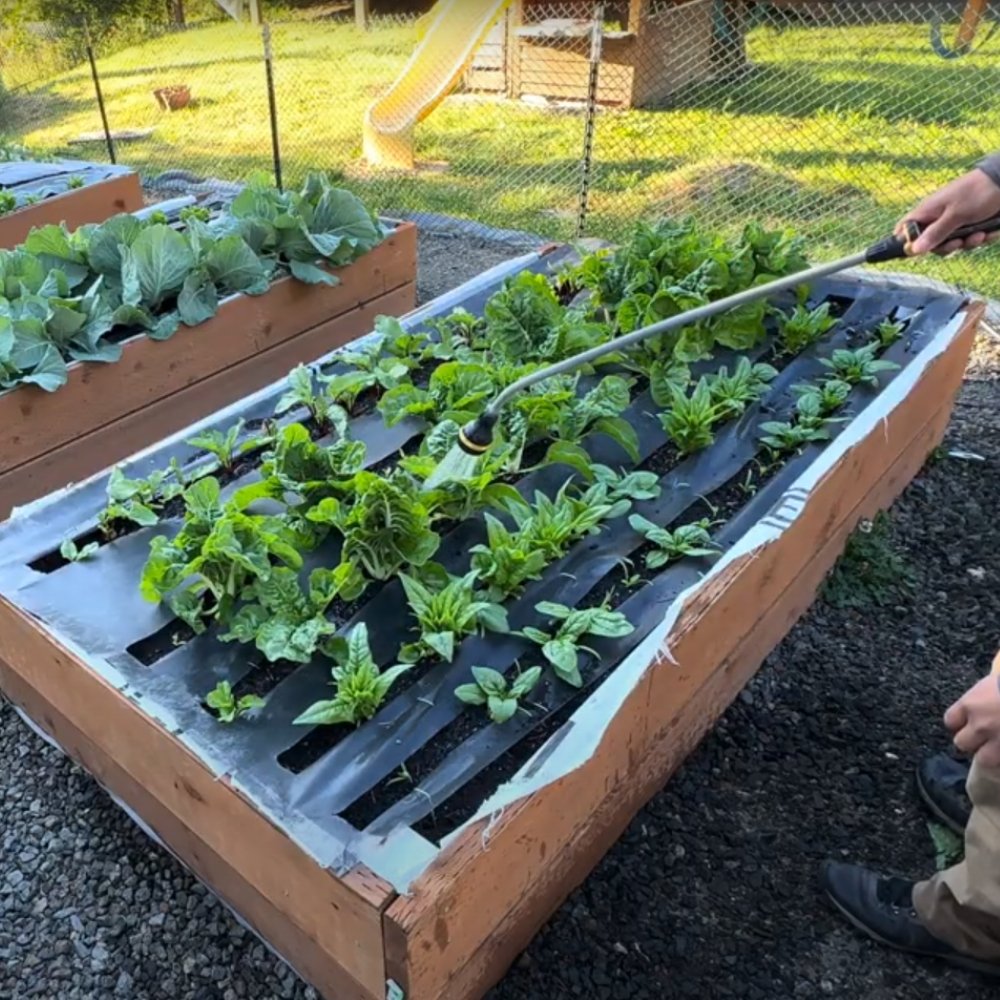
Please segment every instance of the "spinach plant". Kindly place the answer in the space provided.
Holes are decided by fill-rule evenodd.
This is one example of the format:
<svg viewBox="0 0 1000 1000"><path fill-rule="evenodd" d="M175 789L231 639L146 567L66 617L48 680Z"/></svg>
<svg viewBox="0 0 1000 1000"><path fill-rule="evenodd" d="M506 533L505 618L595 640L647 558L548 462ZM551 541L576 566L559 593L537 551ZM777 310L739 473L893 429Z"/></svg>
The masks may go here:
<svg viewBox="0 0 1000 1000"><path fill-rule="evenodd" d="M330 651L337 664L332 670L335 693L332 699L315 702L293 721L297 725L315 725L358 724L371 718L382 704L396 680L413 665L401 663L381 671L371 655L367 627L362 621L355 625L347 636L329 644Z"/></svg>
<svg viewBox="0 0 1000 1000"><path fill-rule="evenodd" d="M824 302L812 310L803 305L797 305L790 314L779 313L778 322L778 342L784 353L797 354L821 338L836 322L836 318L830 315L830 302Z"/></svg>
<svg viewBox="0 0 1000 1000"><path fill-rule="evenodd" d="M509 628L505 608L477 593L478 573L473 570L462 577L451 577L439 588L428 585L413 576L403 573L399 574L410 608L417 621L420 632L419 642L403 645L398 658L404 662L416 662L429 656L436 656L450 663L453 658L457 644L466 636L471 635L483 628L496 632L508 632Z"/></svg>
<svg viewBox="0 0 1000 1000"><path fill-rule="evenodd" d="M714 425L727 411L727 405L713 401L709 379L702 377L690 396L675 386L670 389L671 403L669 409L660 415L661 424L670 438L676 445L682 456L707 448L714 440Z"/></svg>
<svg viewBox="0 0 1000 1000"><path fill-rule="evenodd" d="M553 633L532 627L525 627L519 634L541 646L543 655L551 664L558 677L572 686L581 687L583 683L578 664L580 651L597 655L593 650L580 644L580 640L588 635L613 638L626 636L634 631L634 627L622 613L599 607L583 609L573 609L561 604L546 601L536 604L536 611L559 623Z"/></svg>
<svg viewBox="0 0 1000 1000"><path fill-rule="evenodd" d="M864 384L876 389L879 387L878 373L898 370L900 366L894 362L878 359L876 355L881 344L873 342L865 346L854 350L842 349L835 350L830 358L820 359L822 364L833 372L837 378L851 385Z"/></svg>
<svg viewBox="0 0 1000 1000"><path fill-rule="evenodd" d="M890 346L901 338L904 327L904 323L902 322L885 319L876 328L875 333L882 348L886 348Z"/></svg>
<svg viewBox="0 0 1000 1000"><path fill-rule="evenodd" d="M777 376L777 371L773 366L763 363L751 363L747 357L741 357L731 376L727 366L723 366L713 375L709 377L709 395L719 411L719 419L728 419L740 416L749 404L755 402L765 394L771 381Z"/></svg>
<svg viewBox="0 0 1000 1000"><path fill-rule="evenodd" d="M664 527L659 526L638 514L632 514L629 519L630 526L656 548L646 554L645 563L651 569L658 569L678 559L686 557L703 557L717 554L719 548L713 543L709 530L710 522L706 519L679 526L672 531Z"/></svg>
<svg viewBox="0 0 1000 1000"><path fill-rule="evenodd" d="M542 667L535 666L521 673L511 682L500 672L488 667L472 667L473 682L461 685L454 690L455 696L464 703L477 706L486 706L490 719L497 724L505 723L514 716L520 706L520 701L536 687L542 673Z"/></svg>

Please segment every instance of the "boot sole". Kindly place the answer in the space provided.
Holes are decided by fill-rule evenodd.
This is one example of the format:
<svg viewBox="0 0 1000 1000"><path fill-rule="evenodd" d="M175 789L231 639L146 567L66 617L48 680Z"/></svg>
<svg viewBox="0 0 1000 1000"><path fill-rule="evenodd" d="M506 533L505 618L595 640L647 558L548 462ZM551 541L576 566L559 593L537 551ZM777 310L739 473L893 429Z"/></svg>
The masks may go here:
<svg viewBox="0 0 1000 1000"><path fill-rule="evenodd" d="M943 811L933 798L923 782L919 767L916 771L916 784L918 793L925 805L934 816L938 820L958 836L964 837L965 831L965 826L957 822Z"/></svg>
<svg viewBox="0 0 1000 1000"><path fill-rule="evenodd" d="M847 919L850 924L870 938L885 946L902 952L940 960L957 967L993 978L1000 978L1000 964L987 962L953 952L943 953L905 947L882 936L865 924L844 906L827 890L825 894L834 907Z"/></svg>

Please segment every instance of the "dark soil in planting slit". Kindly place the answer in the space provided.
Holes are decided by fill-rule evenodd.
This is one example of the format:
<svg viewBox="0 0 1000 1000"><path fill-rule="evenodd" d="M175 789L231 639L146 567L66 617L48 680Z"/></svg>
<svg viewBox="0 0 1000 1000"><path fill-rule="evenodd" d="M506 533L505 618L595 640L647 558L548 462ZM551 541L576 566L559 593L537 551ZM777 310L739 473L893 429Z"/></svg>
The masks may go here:
<svg viewBox="0 0 1000 1000"><path fill-rule="evenodd" d="M259 656L255 667L249 673L233 686L233 695L236 700L245 695L254 695L264 698L302 665L288 660L280 660L272 663ZM248 650L248 658L257 655L254 650Z"/></svg>
<svg viewBox="0 0 1000 1000"><path fill-rule="evenodd" d="M360 831L397 801L404 797L441 763L450 752L481 729L491 723L485 707L471 706L466 709L432 741L422 748L405 762L405 775L402 770L390 775L351 805L341 816Z"/></svg>
<svg viewBox="0 0 1000 1000"><path fill-rule="evenodd" d="M178 619L174 619L150 636L145 637L127 648L127 652L142 664L150 666L162 659L179 646L183 645L195 637L195 632L189 625Z"/></svg>

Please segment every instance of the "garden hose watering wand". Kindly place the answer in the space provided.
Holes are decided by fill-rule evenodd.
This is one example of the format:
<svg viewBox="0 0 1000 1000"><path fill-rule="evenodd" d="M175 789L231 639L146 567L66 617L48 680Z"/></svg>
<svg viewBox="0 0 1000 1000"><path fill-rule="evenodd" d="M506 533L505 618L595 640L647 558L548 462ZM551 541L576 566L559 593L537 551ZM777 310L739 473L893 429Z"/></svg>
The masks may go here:
<svg viewBox="0 0 1000 1000"><path fill-rule="evenodd" d="M918 222L909 221L902 234L885 237L862 252L810 268L673 316L532 372L503 389L479 416L460 430L457 447L468 456L479 456L486 452L492 444L494 429L502 409L511 399L538 382L563 374L608 354L613 353L656 335L670 332L680 327L707 319L718 314L852 267L886 262L911 256L911 244L921 235L923 228ZM1000 231L1000 215L981 222L962 227L953 232L941 245L951 240L967 238L975 234Z"/></svg>

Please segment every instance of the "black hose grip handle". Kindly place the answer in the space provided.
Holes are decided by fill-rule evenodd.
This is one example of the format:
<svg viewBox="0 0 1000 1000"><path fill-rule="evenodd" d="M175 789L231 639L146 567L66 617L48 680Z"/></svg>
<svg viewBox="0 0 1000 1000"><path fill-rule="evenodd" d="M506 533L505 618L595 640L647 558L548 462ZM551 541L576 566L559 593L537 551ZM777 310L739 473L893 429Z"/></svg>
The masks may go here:
<svg viewBox="0 0 1000 1000"><path fill-rule="evenodd" d="M910 246L922 233L924 229L923 225L911 219L905 223L904 234L889 236L868 248L866 258L866 263L880 263L892 260L905 258L911 255ZM941 245L957 239L962 240L978 233L989 233L1000 231L1000 215L992 218L958 228L945 239L941 241Z"/></svg>

